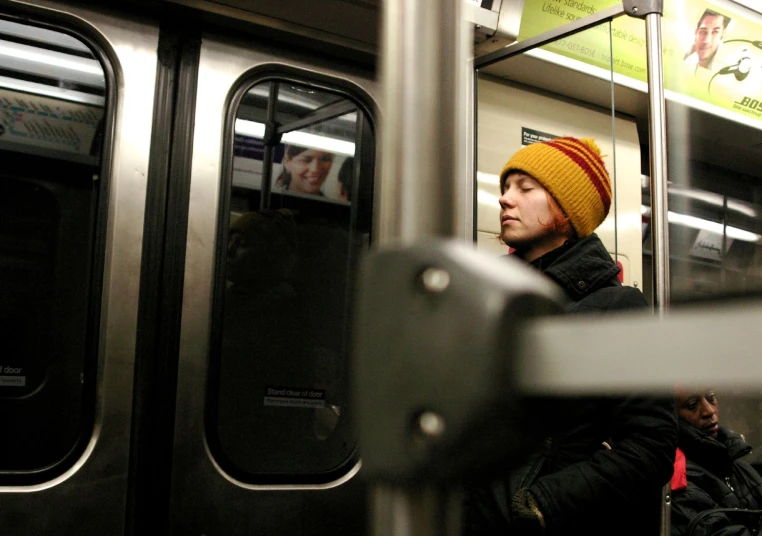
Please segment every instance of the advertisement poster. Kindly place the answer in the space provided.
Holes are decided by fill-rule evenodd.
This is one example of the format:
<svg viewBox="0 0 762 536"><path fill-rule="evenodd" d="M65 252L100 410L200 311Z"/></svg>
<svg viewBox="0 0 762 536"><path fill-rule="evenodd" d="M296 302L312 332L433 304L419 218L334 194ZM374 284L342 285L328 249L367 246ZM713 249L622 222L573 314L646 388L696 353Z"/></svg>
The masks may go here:
<svg viewBox="0 0 762 536"><path fill-rule="evenodd" d="M289 171L288 162L284 163L286 145L281 143L273 147L272 162L272 191L294 195L316 196L322 200L350 204L352 178L354 159L345 155L323 152L331 158L320 166L309 164L300 166L300 157L295 157ZM236 133L234 141L233 186L250 189L261 189L265 146L261 138ZM302 180L317 186L314 191L302 193L285 190L278 185L278 178L288 171L292 172L292 180Z"/></svg>
<svg viewBox="0 0 762 536"><path fill-rule="evenodd" d="M103 108L96 107L34 95L24 94L0 88L0 141L4 141L84 155L90 154L92 142L99 123L103 115Z"/></svg>
<svg viewBox="0 0 762 536"><path fill-rule="evenodd" d="M673 0L665 3L662 27L665 89L693 101L693 106L711 105L713 113L733 112L753 121L762 118L762 17L738 8L731 9L726 3L708 0ZM613 67L614 73L642 82L647 82L646 62L645 22L625 15L608 24L601 25L543 47L547 51L608 71ZM519 40L531 37L620 3L615 0L525 0Z"/></svg>
<svg viewBox="0 0 762 536"><path fill-rule="evenodd" d="M680 53L665 58L665 88L756 120L762 119L762 44L759 40L762 36L762 22L750 20L715 3L706 1L684 2L684 9L673 17L672 29L682 35Z"/></svg>

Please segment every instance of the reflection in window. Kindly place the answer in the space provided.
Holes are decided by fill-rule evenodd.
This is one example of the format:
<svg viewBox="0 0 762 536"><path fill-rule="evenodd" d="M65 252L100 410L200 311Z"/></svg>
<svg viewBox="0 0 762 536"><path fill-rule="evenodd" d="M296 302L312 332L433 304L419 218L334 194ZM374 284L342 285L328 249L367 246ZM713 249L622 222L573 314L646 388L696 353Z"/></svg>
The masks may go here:
<svg viewBox="0 0 762 536"><path fill-rule="evenodd" d="M66 469L81 451L90 436L94 406L95 351L94 290L95 239L101 186L100 173L106 88L104 70L87 45L67 34L0 19L0 335L5 343L0 365L0 412L4 436L14 440L0 442L0 482L10 484L43 480Z"/></svg>
<svg viewBox="0 0 762 536"><path fill-rule="evenodd" d="M289 192L293 194L318 195L333 200L344 200L339 192L338 172L344 162L355 154L355 141L358 127L357 106L343 97L294 85L268 83L257 86L248 93L242 104L235 122L235 147L233 185L261 189L263 173L268 173L269 179L264 186L266 191ZM268 120L267 103L271 92L277 96L277 102L268 112L273 116ZM269 148L271 152L268 158L265 152Z"/></svg>
<svg viewBox="0 0 762 536"><path fill-rule="evenodd" d="M244 95L235 117L232 176L228 199L230 209L221 223L225 248L220 252L216 293L218 332L210 393L211 444L219 461L240 478L258 482L305 482L329 479L346 468L354 453L355 441L347 409L347 358L353 273L358 254L368 244L373 144L368 118L355 102L340 94L295 83L274 81L257 84Z"/></svg>
<svg viewBox="0 0 762 536"><path fill-rule="evenodd" d="M673 143L681 143L681 150L672 150L668 190L671 292L677 302L712 296L745 294L762 290L762 192L757 171L761 158L748 159L755 154L742 146L730 151L708 151L698 150L706 133L694 129L688 138L698 143L696 147L682 145L687 137L679 134L680 124L673 122L671 127L677 138ZM644 256L645 270L650 266L651 211L646 178L644 176L643 205ZM730 122L718 123L715 132L727 135L729 140L737 135L733 131L746 129ZM743 155L743 161L734 155Z"/></svg>

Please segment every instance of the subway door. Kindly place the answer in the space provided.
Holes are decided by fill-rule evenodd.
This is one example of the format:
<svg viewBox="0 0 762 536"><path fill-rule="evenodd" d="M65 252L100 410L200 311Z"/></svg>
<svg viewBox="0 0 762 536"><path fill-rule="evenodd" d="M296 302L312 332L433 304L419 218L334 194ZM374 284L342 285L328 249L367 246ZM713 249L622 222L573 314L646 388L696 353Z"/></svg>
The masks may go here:
<svg viewBox="0 0 762 536"><path fill-rule="evenodd" d="M182 314L170 512L171 534L361 534L366 531L365 490L356 475L360 466L348 392L348 353L354 278L358 256L370 245L375 143L374 97L377 90L372 74L348 68L327 68L325 58L292 55L261 45L203 34L198 70Z"/></svg>
<svg viewBox="0 0 762 536"><path fill-rule="evenodd" d="M0 332L3 340L0 377L0 417L4 436L0 452L0 531L7 535L119 535L125 532L138 294L158 30L154 22L136 17L122 17L60 3L31 1L0 3L0 300Z"/></svg>

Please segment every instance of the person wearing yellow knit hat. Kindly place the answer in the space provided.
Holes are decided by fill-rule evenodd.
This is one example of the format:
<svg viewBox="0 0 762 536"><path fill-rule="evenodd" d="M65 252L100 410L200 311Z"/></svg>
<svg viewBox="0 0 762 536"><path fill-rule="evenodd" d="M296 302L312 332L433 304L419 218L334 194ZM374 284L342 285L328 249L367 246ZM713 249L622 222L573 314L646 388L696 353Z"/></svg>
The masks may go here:
<svg viewBox="0 0 762 536"><path fill-rule="evenodd" d="M554 249L570 238L583 238L591 234L604 220L608 214L612 198L611 182L597 146L592 139L580 139L566 137L547 142L535 143L524 148L511 157L501 172L501 237L507 244L520 250L528 248L526 260L532 261L537 253L544 253L547 248Z"/></svg>
<svg viewBox="0 0 762 536"><path fill-rule="evenodd" d="M677 423L673 401L643 397L558 398L542 406L546 420L537 424L547 438L545 447L513 470L493 481L469 486L464 499L464 535L471 536L503 534L515 536L569 534L602 535L630 535L659 534L661 489L671 478L677 435ZM522 258L558 284L570 299L566 309L568 313L607 313L619 309L646 308L646 302L638 289L622 286L617 277L619 270L594 230L606 219L612 200L611 180L594 140L566 137L528 145L511 157L501 171L501 239L516 250L513 255Z"/></svg>

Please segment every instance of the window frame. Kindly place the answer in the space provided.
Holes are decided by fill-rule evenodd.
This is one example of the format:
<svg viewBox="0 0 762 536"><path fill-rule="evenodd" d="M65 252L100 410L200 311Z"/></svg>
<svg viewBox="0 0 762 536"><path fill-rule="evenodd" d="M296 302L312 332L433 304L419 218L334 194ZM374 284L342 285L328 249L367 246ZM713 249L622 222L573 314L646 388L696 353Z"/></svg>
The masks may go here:
<svg viewBox="0 0 762 536"><path fill-rule="evenodd" d="M103 363L101 332L101 317L104 298L104 282L107 250L109 205L113 168L113 158L118 105L119 71L119 61L106 38L85 21L70 14L45 10L36 6L20 4L3 4L0 18L20 24L50 30L73 37L88 47L103 70L105 84L100 162L93 168L98 170L97 205L93 213L95 226L92 230L91 262L88 268L89 280L86 284L89 289L82 364L82 397L78 436L71 449L56 462L33 470L0 470L0 487L14 487L34 485L52 480L62 475L75 466L85 452L97 430L99 399L98 395Z"/></svg>
<svg viewBox="0 0 762 536"><path fill-rule="evenodd" d="M280 64L263 64L248 70L235 81L223 106L226 114L223 128L218 207L215 238L210 326L210 340L204 409L205 437L211 456L224 472L241 482L251 485L277 486L318 485L333 482L351 473L359 461L357 437L350 455L333 469L308 473L289 474L281 473L251 473L238 467L226 457L217 439L215 428L220 377L220 360L223 326L225 281L219 278L217 274L224 273L227 248L231 199L234 189L232 182L233 178L235 135L235 122L239 107L246 94L257 85L275 82L305 86L340 96L353 103L364 116L361 121L368 127L373 143L363 143L363 139L358 140L355 155L360 162L364 156L373 172L364 174L367 179L364 184L360 173L357 202L350 208L350 225L372 237L373 205L376 172L375 151L378 140L375 119L377 115L374 102L364 90L352 82L316 72ZM352 372L348 367L345 371L347 383ZM362 219L357 216L363 210Z"/></svg>

